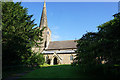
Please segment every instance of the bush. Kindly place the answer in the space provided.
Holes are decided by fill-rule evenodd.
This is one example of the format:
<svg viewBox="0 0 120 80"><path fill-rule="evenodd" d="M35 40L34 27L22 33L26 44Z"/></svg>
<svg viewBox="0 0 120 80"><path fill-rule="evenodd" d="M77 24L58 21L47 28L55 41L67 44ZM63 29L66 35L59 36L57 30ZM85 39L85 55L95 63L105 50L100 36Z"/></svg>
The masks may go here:
<svg viewBox="0 0 120 80"><path fill-rule="evenodd" d="M33 55L28 58L26 62L26 64L30 67L38 67L39 65L43 65L45 61L43 55L44 54L38 53L33 53Z"/></svg>

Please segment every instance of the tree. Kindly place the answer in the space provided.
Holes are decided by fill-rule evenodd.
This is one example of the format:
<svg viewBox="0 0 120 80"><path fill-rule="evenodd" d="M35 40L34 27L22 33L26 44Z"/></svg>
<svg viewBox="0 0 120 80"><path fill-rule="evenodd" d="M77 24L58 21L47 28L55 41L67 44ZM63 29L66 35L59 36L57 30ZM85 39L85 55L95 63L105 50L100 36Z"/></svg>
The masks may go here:
<svg viewBox="0 0 120 80"><path fill-rule="evenodd" d="M78 63L80 67L81 71L88 72L96 74L102 74L107 75L111 76L109 75L115 75L113 76L119 77L120 73L120 46L119 48L120 42L120 15L118 14L117 13L114 19L107 22L99 26L98 27L98 32L95 33L91 32L86 33L84 36L77 41L78 45L77 43L77 51L76 51L77 53L76 58L78 61Z"/></svg>
<svg viewBox="0 0 120 80"><path fill-rule="evenodd" d="M44 54L35 54L31 55L26 61L25 59L26 64L32 67L37 67L35 66L43 65L45 61L43 55Z"/></svg>
<svg viewBox="0 0 120 80"><path fill-rule="evenodd" d="M120 53L119 55L120 51L120 46L119 48L120 42L120 17L118 14L117 17L116 17L112 20L109 21L99 26L98 25L99 32L97 33L101 35L101 41L98 42L104 46L100 46L102 47L104 51L103 50L103 55L108 61L108 63L116 64L120 64Z"/></svg>
<svg viewBox="0 0 120 80"><path fill-rule="evenodd" d="M85 34L85 36L84 34L82 38L77 41L78 42L77 47L78 48L77 51L78 54L77 55L78 63L81 64L95 64L95 60L96 56L95 57L96 53L95 51L96 47L96 42L97 38L95 38L99 35L96 33L89 32Z"/></svg>
<svg viewBox="0 0 120 80"><path fill-rule="evenodd" d="M114 19L107 22L99 26L98 25L98 30L100 30L96 33L91 33L93 32L86 33L85 36L84 34L82 38L78 40L78 46L77 44L78 49L77 50L78 54L77 57L78 61L81 61L81 63L88 64L101 64L101 61L105 60L106 61L108 62L106 63L118 64L120 61L120 47L119 49L120 41L120 27L119 29L120 23L120 18L118 14L117 17L114 18Z"/></svg>
<svg viewBox="0 0 120 80"><path fill-rule="evenodd" d="M31 19L33 15L28 15L27 12L27 8L23 8L20 4L22 3L18 2L17 3L11 2L3 2L2 5L2 37L3 35L2 40L3 49L2 47L3 54L2 56L3 58L3 65L14 65L19 64L26 60L30 57L32 53L31 49L34 45L38 45L42 41L42 37L41 39L43 28L42 30L38 29L40 28L34 29L34 26L37 24L34 24L34 20L31 20ZM35 42L37 41L41 41L39 43Z"/></svg>

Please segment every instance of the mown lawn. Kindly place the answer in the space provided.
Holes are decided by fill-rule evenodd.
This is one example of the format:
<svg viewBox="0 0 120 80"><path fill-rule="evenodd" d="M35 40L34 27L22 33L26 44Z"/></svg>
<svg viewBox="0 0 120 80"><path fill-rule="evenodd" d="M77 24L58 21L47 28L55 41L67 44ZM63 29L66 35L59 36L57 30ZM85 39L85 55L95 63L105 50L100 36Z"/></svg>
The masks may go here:
<svg viewBox="0 0 120 80"><path fill-rule="evenodd" d="M46 79L61 78L60 79L72 78L76 79L74 78L78 79L79 78L81 80L99 80L97 79L102 80L103 80L103 75L102 77L100 76L93 75L89 74L81 73L78 71L78 67L77 66L65 65L55 65L53 66L43 67L39 69L37 69L21 77L22 79L20 80L25 79L31 79L35 80L36 79L41 79L39 78L43 79L47 78Z"/></svg>

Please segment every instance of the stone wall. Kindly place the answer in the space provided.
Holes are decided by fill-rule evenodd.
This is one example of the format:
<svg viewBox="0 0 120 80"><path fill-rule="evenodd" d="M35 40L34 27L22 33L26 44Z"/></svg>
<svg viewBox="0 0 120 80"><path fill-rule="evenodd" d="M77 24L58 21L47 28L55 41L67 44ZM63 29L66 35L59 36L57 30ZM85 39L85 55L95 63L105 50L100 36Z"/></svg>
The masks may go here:
<svg viewBox="0 0 120 80"><path fill-rule="evenodd" d="M47 55L50 60L50 64L53 65L54 65L54 58L57 57L58 61L58 64L70 64L74 61L69 59L71 58L70 57L72 54L74 60L76 54L74 53L68 53L70 54L66 53L68 54L56 54L60 57L58 59L58 57L53 54L44 54L45 60L47 60L46 57L47 57Z"/></svg>

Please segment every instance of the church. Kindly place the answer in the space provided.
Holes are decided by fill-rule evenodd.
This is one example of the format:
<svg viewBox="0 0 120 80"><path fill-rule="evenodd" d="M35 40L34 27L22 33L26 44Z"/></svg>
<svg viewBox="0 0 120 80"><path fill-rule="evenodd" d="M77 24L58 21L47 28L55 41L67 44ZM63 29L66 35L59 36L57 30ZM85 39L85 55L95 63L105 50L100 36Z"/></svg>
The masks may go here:
<svg viewBox="0 0 120 80"><path fill-rule="evenodd" d="M45 0L44 3L41 17L40 22L40 23L39 27L36 28L43 29L41 28L46 27L44 30L42 36L43 34L43 40L41 46L41 48L34 47L32 50L36 51L34 52L39 52L43 54L45 58L45 62L48 64L52 65L63 64L71 64L76 56L75 57L76 53L75 52L77 48L76 46L77 44L76 40L72 40L58 41L51 41L51 31L48 26L47 21L46 5L46 4Z"/></svg>

